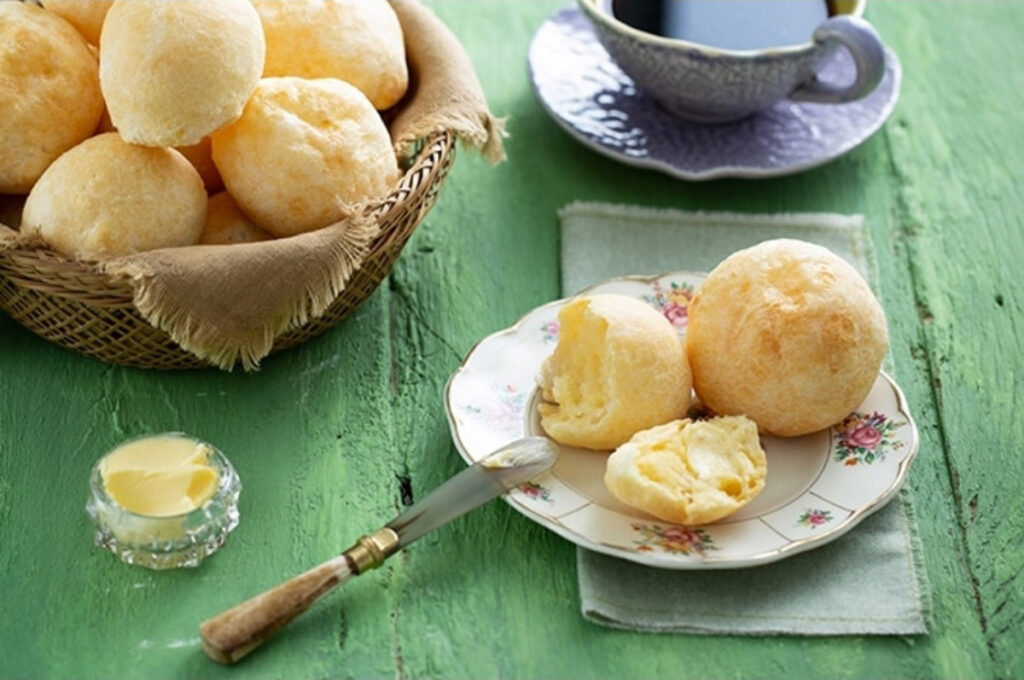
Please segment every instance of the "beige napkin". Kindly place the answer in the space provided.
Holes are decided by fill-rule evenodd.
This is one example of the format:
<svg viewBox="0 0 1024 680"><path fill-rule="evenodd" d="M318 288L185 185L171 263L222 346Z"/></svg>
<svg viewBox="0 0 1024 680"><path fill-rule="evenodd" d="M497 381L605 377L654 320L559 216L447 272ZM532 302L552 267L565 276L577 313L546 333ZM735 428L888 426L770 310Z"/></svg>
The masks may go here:
<svg viewBox="0 0 1024 680"><path fill-rule="evenodd" d="M96 263L102 270L131 284L135 305L146 320L169 334L181 347L225 369L239 363L249 370L271 351L275 337L322 314L342 290L365 256L380 228L368 215L370 206L351 206L345 219L318 231L280 240L232 246L196 246L158 250ZM437 131L448 130L495 162L503 158L502 125L489 111L480 85L466 51L443 23L417 0L395 0L391 3L402 23L410 72L410 91L396 109L386 114L398 157L408 158L418 141ZM41 245L0 223L0 251L35 249Z"/></svg>

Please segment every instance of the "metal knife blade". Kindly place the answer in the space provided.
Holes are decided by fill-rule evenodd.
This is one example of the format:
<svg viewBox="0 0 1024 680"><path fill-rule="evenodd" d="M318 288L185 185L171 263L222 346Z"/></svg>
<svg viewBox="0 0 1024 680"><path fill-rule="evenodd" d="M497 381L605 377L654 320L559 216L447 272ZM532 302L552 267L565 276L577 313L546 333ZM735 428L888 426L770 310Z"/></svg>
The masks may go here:
<svg viewBox="0 0 1024 680"><path fill-rule="evenodd" d="M422 536L515 487L549 470L556 462L559 451L554 442L542 437L528 437L514 442L498 450L452 477L385 526L397 533L399 550Z"/></svg>

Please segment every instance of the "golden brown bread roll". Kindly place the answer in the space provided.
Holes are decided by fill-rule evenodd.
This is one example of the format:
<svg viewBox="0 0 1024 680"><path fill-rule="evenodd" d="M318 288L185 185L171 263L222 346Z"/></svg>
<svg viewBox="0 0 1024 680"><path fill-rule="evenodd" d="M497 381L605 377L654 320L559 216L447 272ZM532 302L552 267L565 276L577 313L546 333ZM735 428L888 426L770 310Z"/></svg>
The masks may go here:
<svg viewBox="0 0 1024 680"><path fill-rule="evenodd" d="M237 119L262 73L265 53L265 42L259 18L248 0L133 0L115 3L108 13L103 26L100 48L100 70L101 86L113 124L126 141L149 146L180 147L199 143L202 138Z"/></svg>
<svg viewBox="0 0 1024 680"><path fill-rule="evenodd" d="M673 327L664 317L642 301L621 295L595 295L575 299L563 307L559 315L559 338L553 354L543 363L538 380L544 402L538 405L542 428L556 441L562 444L596 450L611 450L630 439L638 431L682 417L686 413L691 393L690 376L682 344Z"/></svg>
<svg viewBox="0 0 1024 680"><path fill-rule="evenodd" d="M639 432L614 452L606 462L605 485L622 502L667 521L685 525L695 525L713 522L734 512L757 496L763 488L767 470L765 454L759 442L756 423L742 416L726 416L704 421L678 420Z"/></svg>
<svg viewBox="0 0 1024 680"><path fill-rule="evenodd" d="M385 195L400 175L388 132L373 106L358 89L338 79L305 79L288 77L262 79L239 120L213 134L213 158L228 190L254 223L276 236L284 237L321 228L342 218L348 205Z"/></svg>
<svg viewBox="0 0 1024 680"><path fill-rule="evenodd" d="M0 2L0 193L28 193L34 183L57 157L91 135L97 126L103 107L99 84L96 59L82 36L65 20L27 2Z"/></svg>
<svg viewBox="0 0 1024 680"><path fill-rule="evenodd" d="M89 139L64 154L50 166L33 188L25 204L21 232L37 235L55 250L69 256L90 260L130 254L158 248L197 244L205 220L207 197L198 173L181 154L172 149L145 147L127 144L115 133L106 133Z"/></svg>
<svg viewBox="0 0 1024 680"><path fill-rule="evenodd" d="M337 78L353 84L362 91L379 110L390 108L402 98L408 86L408 76L401 25L387 0L255 0L254 4L261 17L267 41L267 52L264 77L297 76L308 78Z"/></svg>
<svg viewBox="0 0 1024 680"><path fill-rule="evenodd" d="M49 11L63 18L73 25L88 42L93 45L98 45L104 19L114 0L42 0L43 7Z"/></svg>
<svg viewBox="0 0 1024 680"><path fill-rule="evenodd" d="M783 436L795 436L821 430L843 419L863 401L877 377L888 342L885 318L881 306L862 277L846 262L825 248L797 240L770 240L731 255L712 271L689 306L689 320L686 343L696 393L707 406L718 414L745 414L756 422L763 432Z"/></svg>
<svg viewBox="0 0 1024 680"><path fill-rule="evenodd" d="M214 245L258 242L271 239L272 235L264 231L251 222L238 206L231 195L225 191L209 196L206 220L198 243Z"/></svg>

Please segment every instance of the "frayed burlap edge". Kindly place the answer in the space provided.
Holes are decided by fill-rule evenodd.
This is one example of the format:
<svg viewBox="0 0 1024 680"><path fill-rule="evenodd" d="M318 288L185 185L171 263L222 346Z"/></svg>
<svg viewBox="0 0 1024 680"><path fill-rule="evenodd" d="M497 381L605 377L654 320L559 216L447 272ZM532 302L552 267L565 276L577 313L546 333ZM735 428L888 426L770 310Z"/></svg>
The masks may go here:
<svg viewBox="0 0 1024 680"><path fill-rule="evenodd" d="M353 274L362 264L380 228L373 218L360 216L315 232L324 243L318 250L318 257L303 261L304 290L302 295L295 296L271 317L263 317L261 323L249 330L243 329L226 344L224 328L215 326L201 319L194 306L183 301L171 290L164 271L158 275L150 260L154 254L146 258L120 258L95 265L107 275L126 278L133 290L133 304L146 321L165 332L182 348L222 369L229 370L239 363L246 371L257 370L260 360L269 354L278 336L322 315L342 291ZM238 249L238 244L224 247Z"/></svg>
<svg viewBox="0 0 1024 680"><path fill-rule="evenodd" d="M501 139L506 137L506 119L491 116L481 85L468 55L456 36L436 15L417 0L392 0L392 6L398 16L406 38L406 56L410 70L410 92L401 109L395 112L390 128L396 151L400 158L410 157L420 140L440 131L451 131L464 143L478 150L493 166L506 158Z"/></svg>
<svg viewBox="0 0 1024 680"><path fill-rule="evenodd" d="M507 118L497 118L487 113L479 116L470 114L455 117L446 113L435 120L425 119L418 125L416 130L407 132L397 139L395 143L396 152L400 158L411 156L420 140L434 133L446 130L452 131L460 141L480 151L484 158L492 165L497 165L506 159L502 140L508 136L506 129Z"/></svg>

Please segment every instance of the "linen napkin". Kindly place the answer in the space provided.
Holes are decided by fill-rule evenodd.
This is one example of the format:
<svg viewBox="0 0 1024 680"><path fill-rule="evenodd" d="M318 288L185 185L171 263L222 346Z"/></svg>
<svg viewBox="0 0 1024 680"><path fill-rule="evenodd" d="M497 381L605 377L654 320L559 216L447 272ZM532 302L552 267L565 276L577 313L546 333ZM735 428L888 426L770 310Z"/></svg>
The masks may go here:
<svg viewBox="0 0 1024 680"><path fill-rule="evenodd" d="M907 490L841 538L825 546L764 566L729 570L677 571L657 569L578 548L578 573L582 613L587 620L604 625L642 631L717 634L861 635L865 634L926 635L931 602L920 548ZM595 203L572 203L561 210L562 292L572 294L602 280L627 274L655 274L677 270L708 271L732 252L771 238L796 238L824 245L854 265L873 284L875 263L862 217L815 213L760 215L725 213L697 213Z"/></svg>

